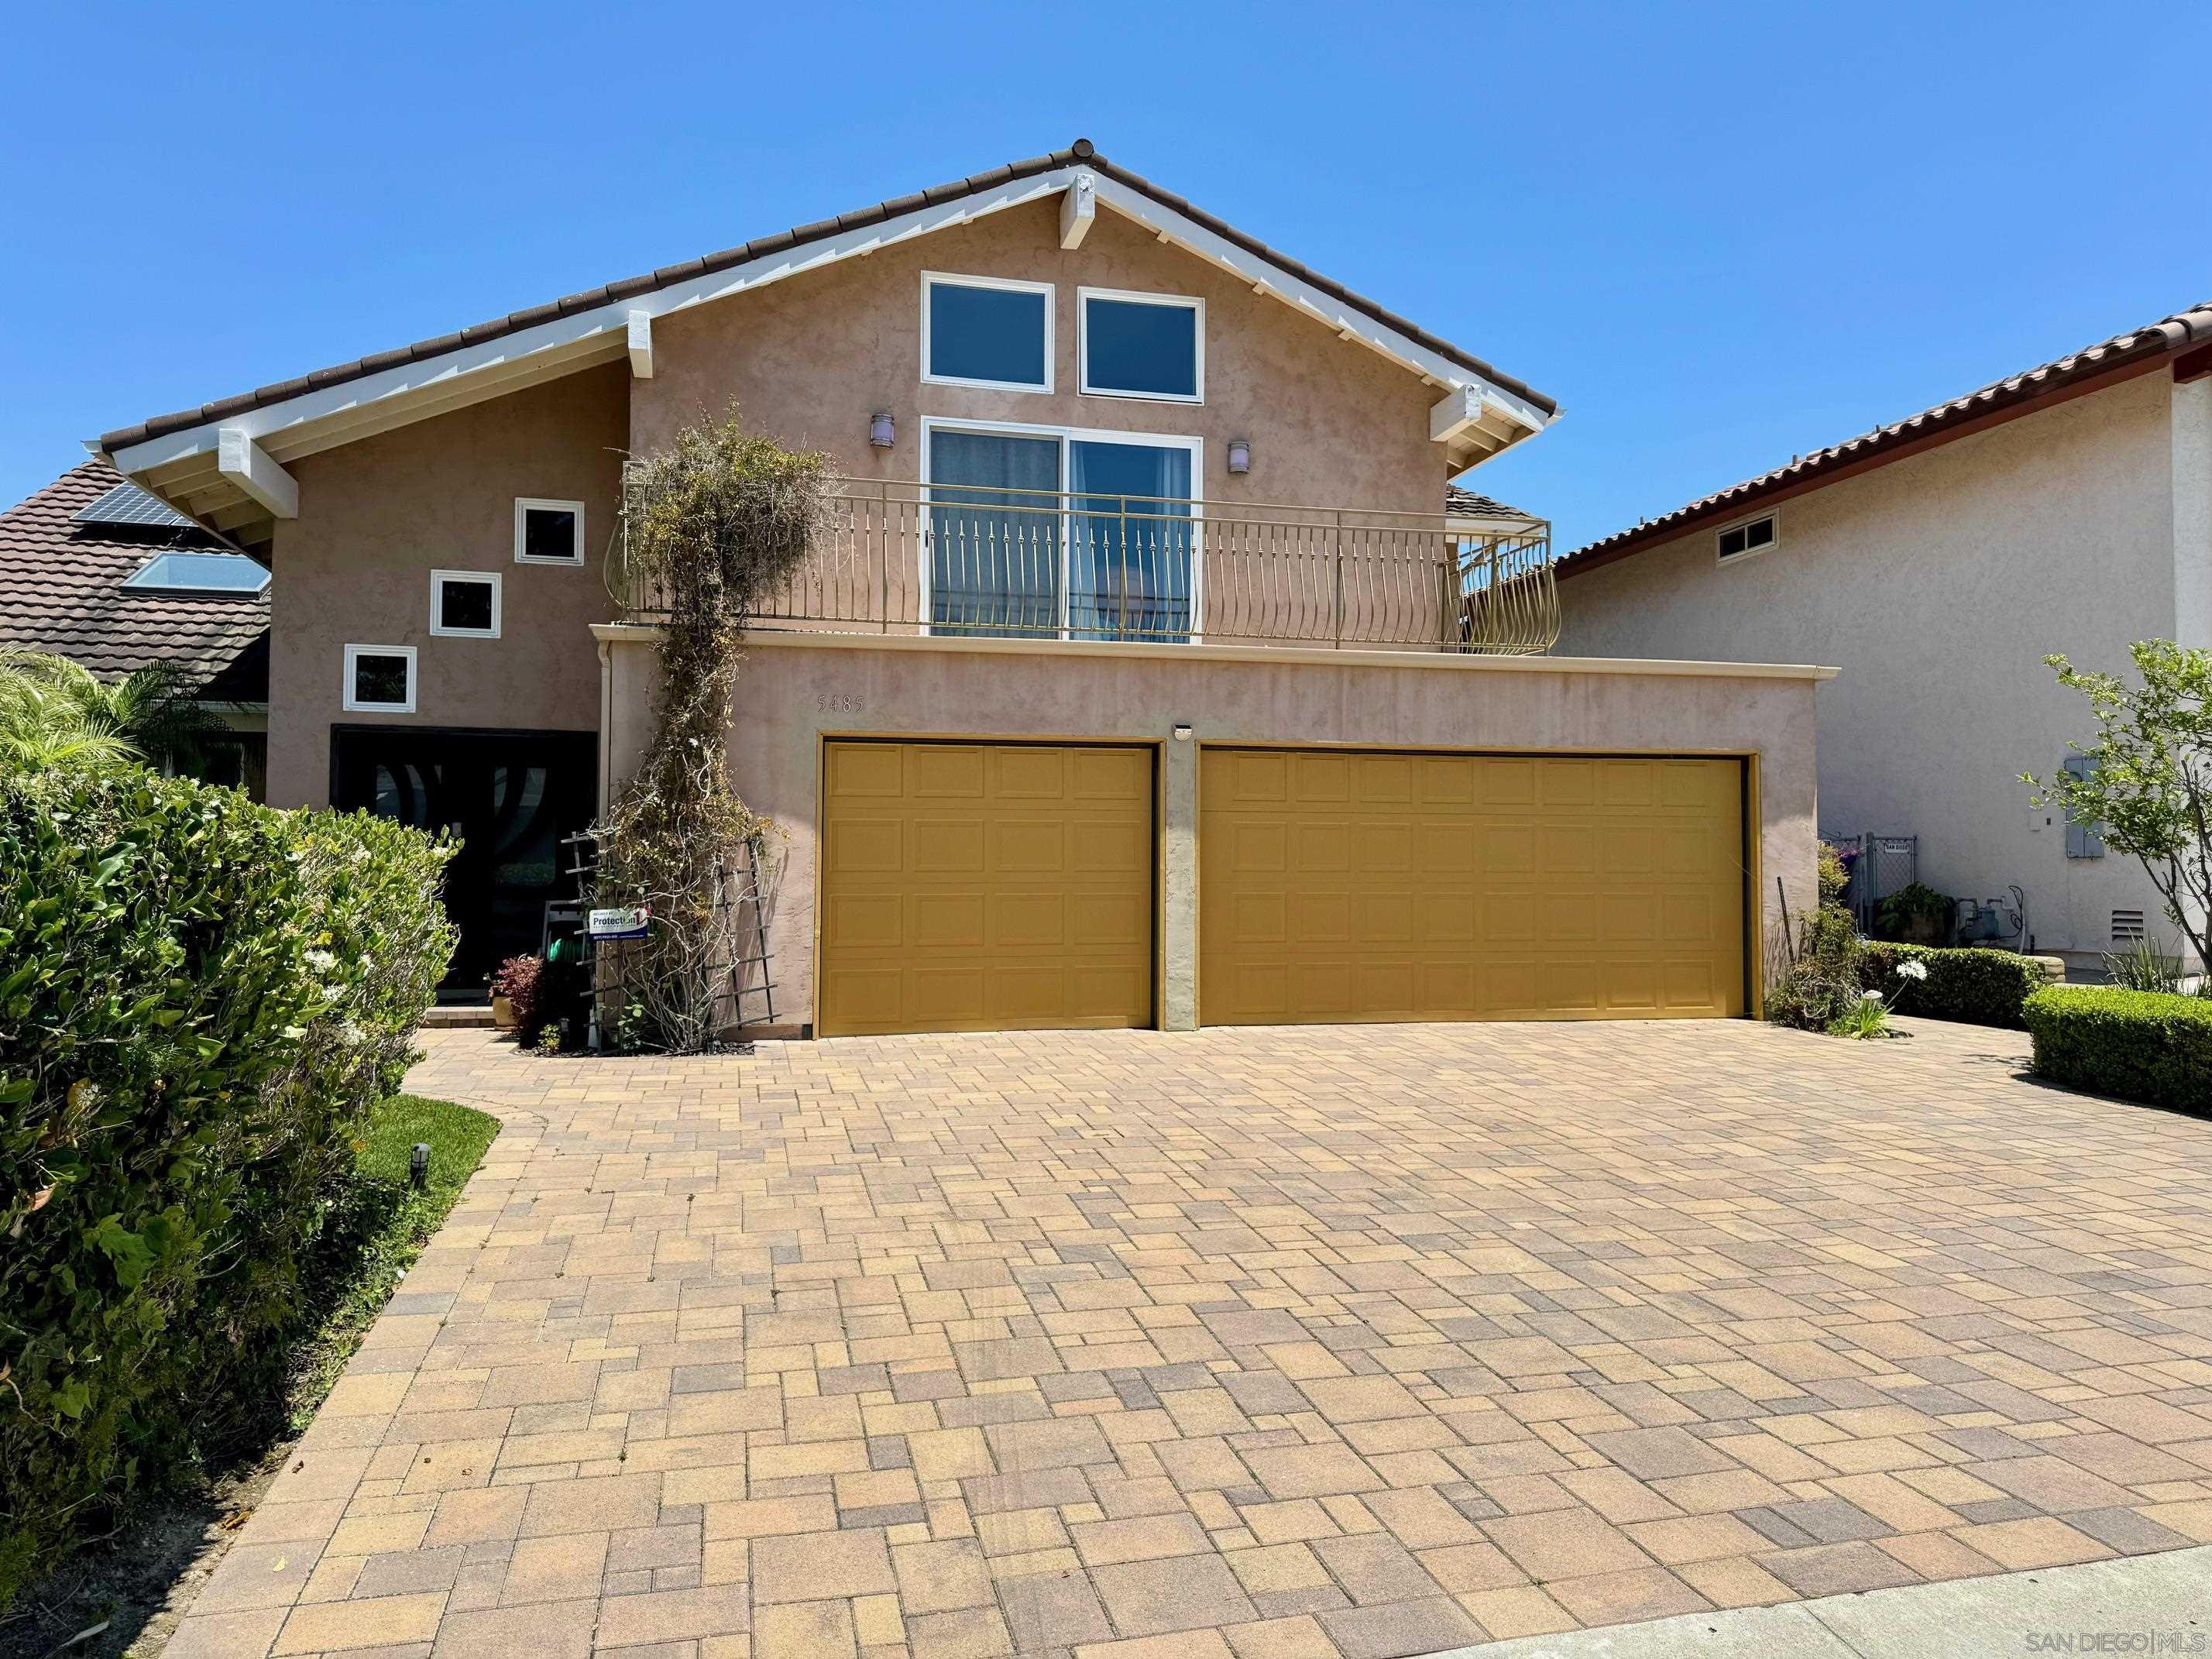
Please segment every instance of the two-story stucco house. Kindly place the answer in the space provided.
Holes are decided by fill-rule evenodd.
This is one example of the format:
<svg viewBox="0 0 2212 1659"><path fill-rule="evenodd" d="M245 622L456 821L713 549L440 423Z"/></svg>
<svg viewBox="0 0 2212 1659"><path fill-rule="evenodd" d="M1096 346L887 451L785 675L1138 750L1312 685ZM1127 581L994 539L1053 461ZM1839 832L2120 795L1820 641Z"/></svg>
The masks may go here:
<svg viewBox="0 0 2212 1659"><path fill-rule="evenodd" d="M652 721L654 598L626 580L617 538L623 461L736 402L752 427L830 452L840 469L834 525L753 632L729 745L738 787L781 827L768 942L780 1023L795 1033L1510 1017L1729 1016L1754 1006L1778 906L1812 898L1814 669L1550 658L1557 620L1547 526L1448 482L1547 426L1556 405L1525 384L1078 144L395 351L106 434L100 450L149 490L268 556L274 570L269 771L272 802L361 807L461 830L467 847L451 884L468 975L536 940L562 835L586 823L636 763Z"/></svg>
<svg viewBox="0 0 2212 1659"><path fill-rule="evenodd" d="M2024 929L2035 948L2093 967L2100 954L2144 938L2179 946L2156 890L2137 862L2051 810L2033 810L2020 775L2050 775L2096 732L2083 699L2057 684L2043 658L2061 652L2084 668L2127 672L2130 642L2156 637L2212 647L2212 303L2182 312L1816 453L1580 549L1559 563L1565 651L1603 654L1774 657L1835 664L1843 672L1819 692L1820 821L1830 834L1917 836L1919 878L1940 890L1975 901L2025 894Z"/></svg>

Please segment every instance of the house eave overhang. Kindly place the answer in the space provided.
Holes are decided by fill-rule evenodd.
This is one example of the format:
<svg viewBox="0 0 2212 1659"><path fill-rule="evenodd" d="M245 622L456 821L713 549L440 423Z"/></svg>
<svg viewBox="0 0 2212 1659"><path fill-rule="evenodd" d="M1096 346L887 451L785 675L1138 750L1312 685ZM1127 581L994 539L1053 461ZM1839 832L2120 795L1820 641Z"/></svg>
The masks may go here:
<svg viewBox="0 0 2212 1659"><path fill-rule="evenodd" d="M1006 168L966 190L927 191L876 216L860 215L791 234L753 258L693 262L607 289L605 301L572 309L557 301L542 319L521 323L523 314L398 353L308 376L298 385L206 406L198 421L166 417L108 434L86 447L178 510L249 545L266 541L276 515L219 464L226 433L234 448L246 444L278 466L370 435L606 363L632 362L654 318L721 300L890 246L1055 196L1084 195L1339 334L1385 357L1436 388L1446 404L1473 415L1436 437L1446 472L1455 474L1543 429L1559 413L1555 404L1508 377L1483 373L1462 354L1147 185L1079 145L1034 172Z"/></svg>

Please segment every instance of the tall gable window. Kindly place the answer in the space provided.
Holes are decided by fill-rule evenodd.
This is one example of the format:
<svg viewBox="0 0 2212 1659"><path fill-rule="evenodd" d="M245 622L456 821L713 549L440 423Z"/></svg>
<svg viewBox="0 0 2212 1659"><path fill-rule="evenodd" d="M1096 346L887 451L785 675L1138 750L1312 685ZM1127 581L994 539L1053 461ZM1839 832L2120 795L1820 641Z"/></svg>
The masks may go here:
<svg viewBox="0 0 2212 1659"><path fill-rule="evenodd" d="M1051 284L924 272L922 290L921 351L924 381L1008 390L1049 392L1053 389L1053 289Z"/></svg>
<svg viewBox="0 0 2212 1659"><path fill-rule="evenodd" d="M1203 401L1203 301L1195 298L1111 290L1079 289L1081 391L1086 394L1190 402Z"/></svg>

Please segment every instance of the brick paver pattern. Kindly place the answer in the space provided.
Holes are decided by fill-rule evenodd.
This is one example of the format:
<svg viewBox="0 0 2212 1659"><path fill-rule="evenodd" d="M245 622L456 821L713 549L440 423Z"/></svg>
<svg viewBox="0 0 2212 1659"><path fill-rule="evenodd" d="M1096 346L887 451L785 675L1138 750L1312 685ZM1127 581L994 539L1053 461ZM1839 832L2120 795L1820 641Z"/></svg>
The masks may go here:
<svg viewBox="0 0 2212 1659"><path fill-rule="evenodd" d="M689 1061L538 1060L469 1031L434 1034L410 1087L495 1109L504 1133L170 1645L169 1659L337 1652L561 1658L611 1650L660 1658L1373 1659L1511 1636L2212 1542L2212 1122L2051 1090L2023 1077L2019 1036L1921 1024L1910 1042L1856 1044L1733 1024L1447 1026L856 1039Z"/></svg>

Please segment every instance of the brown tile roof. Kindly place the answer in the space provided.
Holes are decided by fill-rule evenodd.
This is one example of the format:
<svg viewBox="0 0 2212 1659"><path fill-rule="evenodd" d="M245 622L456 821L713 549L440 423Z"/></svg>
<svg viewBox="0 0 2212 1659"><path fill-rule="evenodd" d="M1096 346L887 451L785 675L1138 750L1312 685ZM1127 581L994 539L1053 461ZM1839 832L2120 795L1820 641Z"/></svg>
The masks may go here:
<svg viewBox="0 0 2212 1659"><path fill-rule="evenodd" d="M2118 335L1810 454L1577 549L1559 562L1557 574L1566 577L1662 544L1702 521L1730 516L1769 498L1820 481L1824 475L1894 459L1968 425L2028 412L2045 400L2133 365L2212 343L2212 300Z"/></svg>
<svg viewBox="0 0 2212 1659"><path fill-rule="evenodd" d="M1237 246L1553 415L1557 403L1526 384L1239 230L1187 199L1109 161L1080 137L1070 148L1016 162L641 275L625 278L450 333L108 432L98 441L107 453L192 426L237 414L599 307L921 209L1079 162L1147 196Z"/></svg>
<svg viewBox="0 0 2212 1659"><path fill-rule="evenodd" d="M1447 485L1445 492L1445 511L1448 515L1456 517L1533 519L1534 515L1503 503L1492 497L1455 485Z"/></svg>
<svg viewBox="0 0 2212 1659"><path fill-rule="evenodd" d="M267 594L170 593L125 588L122 584L156 554L167 550L234 550L218 538L196 528L148 528L74 522L75 514L123 480L106 463L90 459L0 515L0 648L29 648L66 655L105 678L120 676L162 659L183 661L223 682L226 698L246 702L267 699L265 640L270 616Z"/></svg>

